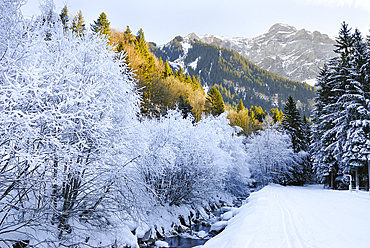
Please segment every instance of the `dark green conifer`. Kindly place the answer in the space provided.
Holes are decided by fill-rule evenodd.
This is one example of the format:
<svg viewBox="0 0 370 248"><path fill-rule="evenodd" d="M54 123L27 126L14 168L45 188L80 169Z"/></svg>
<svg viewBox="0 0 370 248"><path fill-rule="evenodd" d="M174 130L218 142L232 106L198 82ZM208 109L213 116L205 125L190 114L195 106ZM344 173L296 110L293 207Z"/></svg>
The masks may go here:
<svg viewBox="0 0 370 248"><path fill-rule="evenodd" d="M107 17L105 13L103 11L95 22L94 20L94 24L91 24L91 30L96 33L105 36L110 36L110 23L107 19Z"/></svg>
<svg viewBox="0 0 370 248"><path fill-rule="evenodd" d="M225 107L223 99L221 93L217 90L215 86L212 86L212 87L206 98L206 103L208 106L208 112L214 115L219 115L225 111Z"/></svg>
<svg viewBox="0 0 370 248"><path fill-rule="evenodd" d="M302 123L302 119L298 110L296 106L296 102L292 96L289 96L286 103L284 107L284 112L283 110L284 115L282 119L282 126L283 128L291 138L292 146L294 152L297 153L302 150L303 150L303 140Z"/></svg>

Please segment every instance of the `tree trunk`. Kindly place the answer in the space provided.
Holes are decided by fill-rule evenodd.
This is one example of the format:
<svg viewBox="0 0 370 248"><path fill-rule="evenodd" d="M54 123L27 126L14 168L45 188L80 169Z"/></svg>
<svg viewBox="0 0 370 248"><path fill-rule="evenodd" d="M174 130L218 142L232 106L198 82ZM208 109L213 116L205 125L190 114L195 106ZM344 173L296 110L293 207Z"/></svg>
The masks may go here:
<svg viewBox="0 0 370 248"><path fill-rule="evenodd" d="M356 191L360 190L359 189L359 179L358 166L355 167L355 172L356 176L355 174L356 178Z"/></svg>
<svg viewBox="0 0 370 248"><path fill-rule="evenodd" d="M330 172L331 182L331 189L334 189L334 172L332 171Z"/></svg>

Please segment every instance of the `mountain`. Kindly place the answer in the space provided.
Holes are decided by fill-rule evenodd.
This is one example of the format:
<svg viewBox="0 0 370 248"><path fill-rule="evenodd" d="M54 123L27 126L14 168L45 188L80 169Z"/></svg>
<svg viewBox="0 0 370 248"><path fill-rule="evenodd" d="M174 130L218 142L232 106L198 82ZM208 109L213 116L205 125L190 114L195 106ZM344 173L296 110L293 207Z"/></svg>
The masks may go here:
<svg viewBox="0 0 370 248"><path fill-rule="evenodd" d="M168 43L162 46L158 47L152 42L149 47L156 56L168 61L173 68L178 69L181 67L187 73L195 76L199 78L205 88L215 85L220 91L223 97L224 101L232 106L236 106L239 102L242 98L244 106L260 106L264 109L268 110L277 107L282 109L285 101L289 95L292 95L298 104L298 108L305 114L309 116L312 105L312 100L314 96L314 89L308 84L290 80L268 71L261 68L245 58L235 51L206 43L198 40L196 36L191 35L186 37L178 36Z"/></svg>
<svg viewBox="0 0 370 248"><path fill-rule="evenodd" d="M292 26L278 23L274 25L264 34L254 38L227 38L219 36L211 35L198 36L193 33L187 36L207 43L233 50L237 52L260 67L289 79L299 81L313 82L312 80L318 75L320 67L330 58L335 57L333 52L335 41L328 36L317 31L311 32L304 29L299 30Z"/></svg>

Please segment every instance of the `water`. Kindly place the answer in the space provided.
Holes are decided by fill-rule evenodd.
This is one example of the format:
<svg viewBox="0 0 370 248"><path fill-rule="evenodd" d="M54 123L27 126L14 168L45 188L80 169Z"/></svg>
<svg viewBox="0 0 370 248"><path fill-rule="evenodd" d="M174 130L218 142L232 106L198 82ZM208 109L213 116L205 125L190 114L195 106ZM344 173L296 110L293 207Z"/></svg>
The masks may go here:
<svg viewBox="0 0 370 248"><path fill-rule="evenodd" d="M210 230L210 224L220 220L220 215L223 211L221 209L217 209L219 210L213 212L214 216L213 218L205 221L209 225L202 225L202 223L196 224L191 226L191 232L194 236L194 238L191 238L192 235L188 233L184 233L183 235L179 235L170 237L167 237L164 241L168 243L169 247L174 248L191 248L203 245L214 235L208 234ZM201 231L205 231L208 235L203 239L198 238L194 233L197 233ZM149 247L153 247L155 246L151 246Z"/></svg>
<svg viewBox="0 0 370 248"><path fill-rule="evenodd" d="M209 239L199 239L185 238L178 236L173 236L175 237L170 237L165 239L165 243L166 241L169 245L169 247L185 248L189 248L202 245Z"/></svg>
<svg viewBox="0 0 370 248"><path fill-rule="evenodd" d="M194 234L194 238L186 237L191 235L189 233L185 233L184 236L179 235L177 236L167 237L164 241L168 243L170 247L175 248L190 248L202 245L204 245L205 242L211 238L208 236L204 239L197 238ZM191 227L192 232L198 232L203 231L207 233L209 232L210 228L210 226L206 226L201 224L196 224ZM155 246L150 246L153 247Z"/></svg>

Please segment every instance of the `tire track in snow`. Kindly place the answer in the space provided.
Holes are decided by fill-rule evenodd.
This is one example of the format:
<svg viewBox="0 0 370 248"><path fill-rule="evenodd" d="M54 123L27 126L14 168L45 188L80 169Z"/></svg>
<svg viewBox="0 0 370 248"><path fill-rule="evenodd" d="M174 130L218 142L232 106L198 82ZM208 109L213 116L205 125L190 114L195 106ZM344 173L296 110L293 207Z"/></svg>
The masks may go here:
<svg viewBox="0 0 370 248"><path fill-rule="evenodd" d="M274 191L274 197L279 208L280 208L282 215L282 222L285 234L288 242L288 246L293 248L297 247L304 248L306 247L303 243L302 239L295 225L291 214L289 210L284 203L280 199L278 195L276 188ZM290 225L290 228L293 234L293 238L292 236L288 231L287 226ZM298 243L298 247L294 244ZM295 239L297 242L294 242Z"/></svg>

